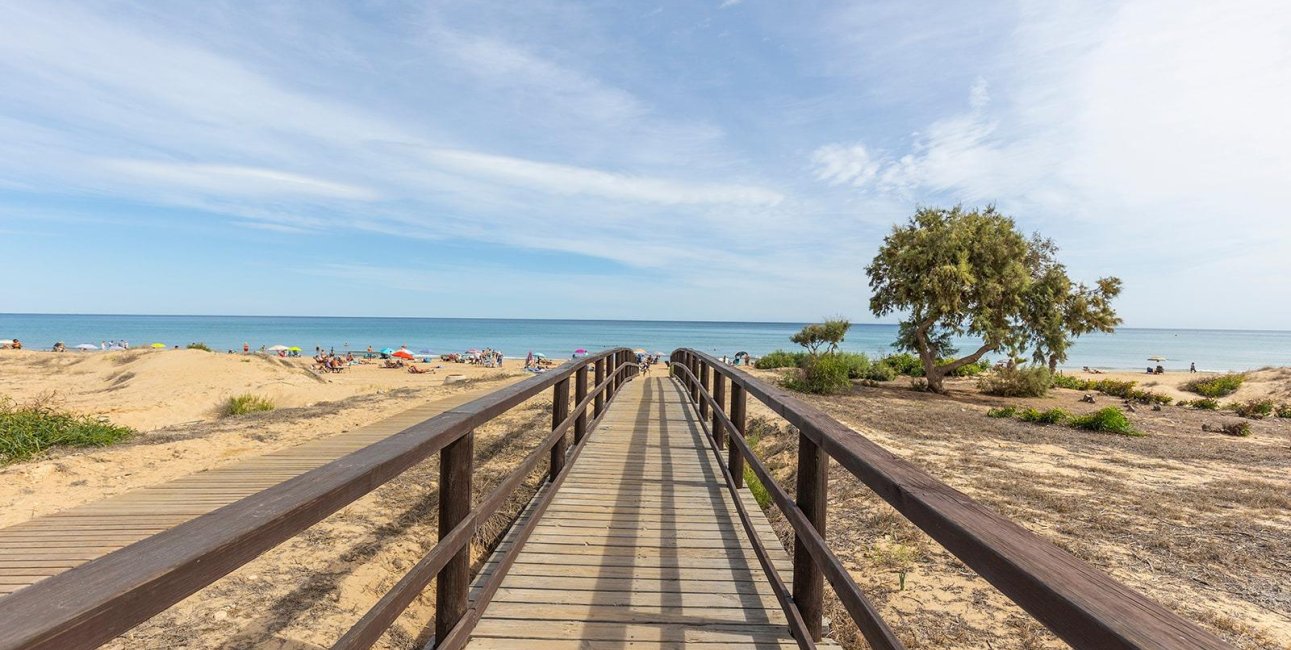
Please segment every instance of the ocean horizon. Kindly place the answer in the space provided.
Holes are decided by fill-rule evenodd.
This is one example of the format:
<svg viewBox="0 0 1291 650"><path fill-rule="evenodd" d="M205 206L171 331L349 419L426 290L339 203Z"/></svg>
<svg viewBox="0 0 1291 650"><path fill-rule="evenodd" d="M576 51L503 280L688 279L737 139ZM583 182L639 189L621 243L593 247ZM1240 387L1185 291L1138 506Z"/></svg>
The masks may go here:
<svg viewBox="0 0 1291 650"><path fill-rule="evenodd" d="M553 358L568 357L578 348L594 350L623 345L665 354L678 347L691 347L721 356L743 351L758 356L777 349L797 349L787 338L805 323L708 321L557 319L448 318L333 316L269 316L42 314L0 314L0 339L18 338L27 349L48 350L58 341L71 346L126 340L134 348L162 342L167 348L201 342L218 351L240 351L244 343L255 349L277 345L299 346L310 352L316 347L337 351L406 346L415 350L429 349L438 354L491 347L513 357L539 351ZM1245 370L1268 366L1291 365L1291 331L1142 328L1121 328L1112 334L1092 334L1076 339L1064 368L1140 369L1149 365L1148 356L1164 356L1167 369L1185 371L1192 362L1201 370ZM856 323L841 348L874 356L892 353L897 330L896 324ZM963 350L973 349L977 341L965 338L955 342Z"/></svg>

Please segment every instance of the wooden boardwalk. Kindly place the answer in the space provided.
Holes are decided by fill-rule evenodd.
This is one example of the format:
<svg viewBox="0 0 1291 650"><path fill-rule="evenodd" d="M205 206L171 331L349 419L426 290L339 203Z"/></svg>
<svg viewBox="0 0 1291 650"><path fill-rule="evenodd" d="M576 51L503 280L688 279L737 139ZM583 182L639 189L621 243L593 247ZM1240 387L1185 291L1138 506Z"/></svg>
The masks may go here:
<svg viewBox="0 0 1291 650"><path fill-rule="evenodd" d="M0 603L5 595L84 563L294 477L389 436L451 408L486 394L489 389L476 389L421 405L364 427L198 473L152 487L140 489L0 529Z"/></svg>
<svg viewBox="0 0 1291 650"><path fill-rule="evenodd" d="M665 376L641 377L625 385L594 432L485 611L467 646L474 649L665 648L693 645L708 650L731 648L796 648L783 613L756 558L698 418L678 385ZM784 579L791 582L791 561L747 489L739 492ZM512 542L504 541L480 574L484 577Z"/></svg>

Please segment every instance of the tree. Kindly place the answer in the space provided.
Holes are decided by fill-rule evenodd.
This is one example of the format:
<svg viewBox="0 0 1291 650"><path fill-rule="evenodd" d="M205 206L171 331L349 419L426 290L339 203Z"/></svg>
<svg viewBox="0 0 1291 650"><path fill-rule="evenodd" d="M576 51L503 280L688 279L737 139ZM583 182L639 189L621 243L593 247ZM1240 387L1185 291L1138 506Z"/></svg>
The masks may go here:
<svg viewBox="0 0 1291 650"><path fill-rule="evenodd" d="M1013 220L997 212L993 206L969 212L958 206L949 209L920 207L906 225L895 225L867 270L872 292L870 308L879 318L899 310L910 314L901 324L897 346L919 354L930 389L944 393L943 378L966 364L975 363L988 352L1003 350L1013 354L1029 349L1037 362L1055 365L1066 359L1066 351L1074 337L1093 331L1112 331L1120 322L1110 304L1122 285L1117 277L1101 278L1093 288L1073 282L1056 258L1057 248L1052 241L1036 236L1028 240L1018 230ZM941 364L938 359L953 349L950 342L955 335L980 338L983 344L969 354Z"/></svg>
<svg viewBox="0 0 1291 650"><path fill-rule="evenodd" d="M828 345L827 353L832 354L837 351L838 346L843 340L850 327L850 321L840 318L826 319L823 323L805 325L801 330L790 337L790 341L806 348L810 354L816 355L822 345Z"/></svg>

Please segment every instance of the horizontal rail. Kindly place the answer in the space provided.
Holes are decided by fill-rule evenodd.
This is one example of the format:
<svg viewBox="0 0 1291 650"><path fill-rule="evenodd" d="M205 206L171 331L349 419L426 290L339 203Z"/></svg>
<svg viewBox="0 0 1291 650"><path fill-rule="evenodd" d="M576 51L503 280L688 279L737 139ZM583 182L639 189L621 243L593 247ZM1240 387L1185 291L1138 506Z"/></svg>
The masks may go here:
<svg viewBox="0 0 1291 650"><path fill-rule="evenodd" d="M0 606L0 650L95 648L253 559L356 500L458 440L486 422L574 375L579 369L595 363L614 363L609 391L624 380L633 364L625 363L631 352L622 347L579 359L451 409L325 465L9 595ZM442 540L465 544L471 537L455 529ZM460 523L474 526L470 518Z"/></svg>
<svg viewBox="0 0 1291 650"><path fill-rule="evenodd" d="M679 349L671 358L684 360L674 364L697 394L698 382L685 360L692 359L724 375L797 428L800 434L861 481L903 515L1065 641L1077 648L1230 648L1222 640L1011 521L990 510L803 401L694 349ZM820 562L831 556L822 539L800 534L813 560L827 572L847 572L838 562ZM772 496L798 534L811 526L793 513L797 508L777 486ZM747 461L771 491L770 478L742 439L736 442Z"/></svg>

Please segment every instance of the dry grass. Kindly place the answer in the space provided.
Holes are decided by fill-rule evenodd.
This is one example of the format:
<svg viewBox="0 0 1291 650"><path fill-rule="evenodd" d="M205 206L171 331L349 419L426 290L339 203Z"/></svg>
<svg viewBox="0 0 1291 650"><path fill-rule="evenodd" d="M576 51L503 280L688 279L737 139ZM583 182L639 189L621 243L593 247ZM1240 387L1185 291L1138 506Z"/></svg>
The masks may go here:
<svg viewBox="0 0 1291 650"><path fill-rule="evenodd" d="M986 408L1020 401L988 398L963 389L950 398L893 387L859 388L848 395L807 399L952 486L1242 648L1291 648L1291 565L1284 550L1291 547L1291 422L1255 422L1250 438L1237 438L1200 430L1215 415L1169 406L1157 412L1143 407L1128 415L1135 427L1147 435L1136 439L985 417ZM832 466L828 525L831 545L909 648L1017 648L1066 647L1033 619L897 513L845 470ZM783 487L794 486L796 434L781 423L759 423L759 450ZM834 637L846 648L866 647L845 611L831 594L828 616L833 620ZM1022 407L1091 410L1074 391L1055 391L1051 397L1021 401ZM773 525L790 541L788 524L773 513ZM900 584L900 569L908 571L904 591Z"/></svg>

